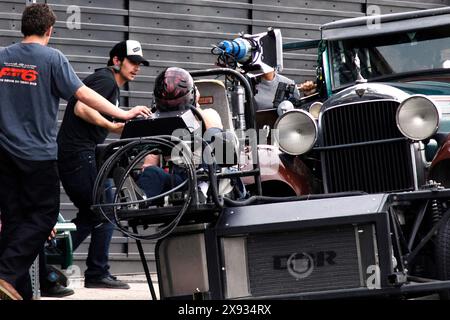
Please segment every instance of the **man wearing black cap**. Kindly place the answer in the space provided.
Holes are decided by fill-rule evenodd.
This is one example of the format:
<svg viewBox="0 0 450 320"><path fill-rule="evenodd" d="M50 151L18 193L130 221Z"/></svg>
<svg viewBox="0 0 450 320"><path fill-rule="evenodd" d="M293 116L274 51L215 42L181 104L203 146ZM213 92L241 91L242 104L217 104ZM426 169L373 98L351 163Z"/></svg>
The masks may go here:
<svg viewBox="0 0 450 320"><path fill-rule="evenodd" d="M77 227L77 231L72 233L73 246L74 250L91 234L91 239L87 261L87 268L85 272L85 288L112 288L129 289L128 284L122 282L109 273L108 257L109 247L113 232L113 225L100 218L91 210L93 185L97 175L95 156L96 145L103 143L109 132L118 133L122 131L124 124L119 122L114 122L112 118L103 115L74 98L68 102L58 137L58 167L62 184L70 199L78 209L77 217L73 221ZM116 44L110 52L110 58L106 67L99 69L82 82L114 104L119 105L120 88L128 82L134 80L140 69L141 64L148 66L148 61L144 59L140 42L132 40L127 40Z"/></svg>

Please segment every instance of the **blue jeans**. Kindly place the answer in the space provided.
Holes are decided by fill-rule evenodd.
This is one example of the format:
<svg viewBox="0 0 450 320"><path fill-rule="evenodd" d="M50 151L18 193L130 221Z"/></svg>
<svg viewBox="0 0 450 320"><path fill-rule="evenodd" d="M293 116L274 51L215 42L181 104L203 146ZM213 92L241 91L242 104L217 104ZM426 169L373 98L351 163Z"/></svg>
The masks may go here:
<svg viewBox="0 0 450 320"><path fill-rule="evenodd" d="M180 173L175 173L171 174L166 172L161 168L156 166L150 166L145 168L143 172L139 176L137 181L137 185L144 191L147 197L153 197L168 191L176 186L180 184L184 181L184 174Z"/></svg>
<svg viewBox="0 0 450 320"><path fill-rule="evenodd" d="M72 222L76 224L77 230L71 233L72 237L74 251L78 248L81 243L91 234L91 240L89 250L86 262L87 268L85 272L85 279L101 278L109 275L109 266L108 262L109 248L113 233L114 227L111 223L107 222L90 208L92 204L92 193L95 180L97 176L97 170L94 151L84 151L76 154L64 155L58 160L58 164L61 182L66 192L70 199L79 210L76 217Z"/></svg>

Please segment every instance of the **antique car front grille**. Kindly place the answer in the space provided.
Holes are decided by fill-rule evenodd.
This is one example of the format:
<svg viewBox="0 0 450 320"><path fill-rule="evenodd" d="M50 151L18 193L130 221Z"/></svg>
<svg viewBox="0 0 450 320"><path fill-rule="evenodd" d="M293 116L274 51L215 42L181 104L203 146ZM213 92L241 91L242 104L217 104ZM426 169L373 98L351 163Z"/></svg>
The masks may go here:
<svg viewBox="0 0 450 320"><path fill-rule="evenodd" d="M344 105L330 109L324 113L322 118L323 138L324 146L332 146L383 140L404 137L398 129L396 125L396 112L399 105L396 101L375 101L371 102Z"/></svg>
<svg viewBox="0 0 450 320"><path fill-rule="evenodd" d="M328 192L361 191L373 193L413 189L414 185L410 147L410 143L397 128L395 117L399 104L395 101L384 100L344 105L324 111L321 123L322 137L322 146L332 148L325 148L322 152L322 162L325 187Z"/></svg>

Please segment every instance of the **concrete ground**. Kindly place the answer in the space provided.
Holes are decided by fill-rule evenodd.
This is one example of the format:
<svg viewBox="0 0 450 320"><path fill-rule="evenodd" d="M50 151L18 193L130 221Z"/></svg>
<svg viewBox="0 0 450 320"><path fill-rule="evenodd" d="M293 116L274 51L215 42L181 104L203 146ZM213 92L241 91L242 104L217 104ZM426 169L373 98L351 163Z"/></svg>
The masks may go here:
<svg viewBox="0 0 450 320"><path fill-rule="evenodd" d="M120 289L94 289L84 288L83 278L72 278L69 287L75 291L75 294L62 298L55 298L41 297L41 300L151 300L150 290L146 281L145 275L138 272L137 274L117 275L118 279L122 280L130 285L130 289L126 290ZM415 298L410 300L439 300L439 296L436 294ZM159 300L159 291L156 274L151 274L156 295Z"/></svg>
<svg viewBox="0 0 450 320"><path fill-rule="evenodd" d="M41 300L151 300L150 290L144 274L133 274L131 275L117 275L118 279L122 280L130 285L130 289L126 290L120 289L96 289L84 288L84 283L82 278L72 278L69 287L75 291L75 294L62 298L55 298L41 297ZM157 296L159 300L159 293L156 274L152 274L153 285Z"/></svg>

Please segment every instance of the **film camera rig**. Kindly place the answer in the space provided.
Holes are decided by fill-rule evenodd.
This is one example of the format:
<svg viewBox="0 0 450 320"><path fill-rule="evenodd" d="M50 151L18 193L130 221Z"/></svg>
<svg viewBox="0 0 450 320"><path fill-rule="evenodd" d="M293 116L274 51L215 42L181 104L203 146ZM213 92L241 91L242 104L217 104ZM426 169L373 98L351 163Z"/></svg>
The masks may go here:
<svg viewBox="0 0 450 320"><path fill-rule="evenodd" d="M100 168L94 191L94 208L117 226L127 235L139 240L156 240L167 235L176 227L188 210L193 214L214 208L218 209L223 206L223 199L217 192L217 180L254 175L259 195L261 191L258 164L255 160L252 170L221 173L220 167L231 167L236 163L216 163L215 152L202 136L201 116L193 106L190 110L156 113L155 117L135 119L126 123L120 140L111 144L98 146L98 164ZM182 169L185 179L181 184L158 196L148 198L140 191L133 193L131 189L136 189L135 177L141 167L143 159L150 154L157 155L162 159L173 158L167 163L166 170L170 171L175 166ZM137 232L129 232L129 226L122 226L121 221L126 220L146 226L148 220L166 220L171 217L175 218L171 222L158 227L155 233L143 236ZM244 87L247 94L251 94L250 86L245 78L236 71L228 69L212 69L191 72L191 76L198 77L213 75L224 75L236 77ZM236 152L235 140L227 134L213 136L215 144L223 146L222 150ZM104 185L111 177L114 181L115 188L114 203L105 203ZM254 128L254 112L252 99L246 99L245 104L247 127ZM206 199L202 201L200 192L196 185L203 181L210 182L210 191ZM197 162L199 156L205 156L207 164ZM245 145L250 140L243 138L239 142ZM257 160L258 154L253 151L253 159ZM182 207L177 205L183 201ZM175 197L168 197L175 193Z"/></svg>
<svg viewBox="0 0 450 320"><path fill-rule="evenodd" d="M126 124L120 141L98 148L98 167L100 168L93 195L94 201L94 209L116 225L124 233L138 240L155 240L167 236L180 222L187 211L193 214L204 209L219 208L223 206L222 200L216 189L217 180L253 176L256 187L255 196L262 196L262 191L257 148L257 141L251 141L242 136L236 137L242 149L251 150L252 168L245 171L219 173L214 164L209 164L197 170L196 165L192 160L195 155L192 146L197 143L203 146L201 153L210 148L202 139L194 114L201 120L201 115L193 109L178 114L160 113L151 119L137 119ZM281 34L279 30L270 28L268 32L252 35L241 34L239 38L231 41L225 40L213 48L212 53L219 56L217 61L222 61L225 68L197 71L191 72L192 77L223 76L232 80L229 90L232 109L228 111L232 114L234 127L242 131L256 127L253 103L253 91L246 73L258 74L283 67ZM134 176L138 174L140 165L145 157L151 154L160 156L160 161L174 154L173 149L180 150L177 166L183 169L185 179L183 183L158 196L147 199L144 192L132 192L131 189L136 189ZM143 235L137 231L130 231L130 225L140 225L149 230L147 220L156 221L158 216L163 220L173 216L173 221L156 227L154 233ZM210 184L210 190L205 203L200 203L197 185L199 180L207 180ZM113 203L106 203L103 187L109 179L114 180L115 192ZM174 137L171 133L177 129L185 129L192 138L190 142ZM205 153L214 161L214 152L210 150ZM179 203L181 198L185 200L181 208L171 203ZM162 201L166 206L153 206ZM121 220L127 220L126 225L122 226ZM231 201L235 200L225 198L223 201ZM178 201L173 201L175 193ZM174 167L169 164L169 170ZM127 199L124 203L121 199Z"/></svg>
<svg viewBox="0 0 450 320"><path fill-rule="evenodd" d="M120 140L107 145L98 145L97 150L97 162L99 170L93 193L93 209L113 224L121 231L136 241L153 299L156 299L141 241L162 239L170 235L177 226L202 223L210 223L217 219L225 203L232 205L237 199L232 196L232 191L229 195L219 194L218 188L234 179L246 176L253 176L256 186L255 197L262 194L257 151L252 153L253 165L248 171L232 170L222 170L234 166L229 164L218 164L215 160L215 150L204 140L200 114L193 108L178 112L161 112L150 118L138 118L126 123ZM176 168L182 172L183 182L154 197L147 197L142 189L136 184L136 178L140 173L143 160L148 155L158 156L164 165L164 169L170 173ZM193 77L217 76L224 75L235 78L239 82L247 96L252 96L250 85L242 74L230 69L220 68L190 72ZM244 106L245 114L240 121L248 128L255 128L253 99L245 99ZM222 144L227 151L231 149L235 152L235 145L227 139L228 135L214 136L215 145ZM239 143L246 149L257 149L256 145L251 146L248 139L240 138ZM201 154L208 158L206 162L196 161L197 150L193 146L200 146ZM114 191L113 202L108 204L106 193ZM209 184L208 192L203 193L200 187L202 183ZM175 130L182 130L182 138L172 135Z"/></svg>

